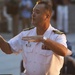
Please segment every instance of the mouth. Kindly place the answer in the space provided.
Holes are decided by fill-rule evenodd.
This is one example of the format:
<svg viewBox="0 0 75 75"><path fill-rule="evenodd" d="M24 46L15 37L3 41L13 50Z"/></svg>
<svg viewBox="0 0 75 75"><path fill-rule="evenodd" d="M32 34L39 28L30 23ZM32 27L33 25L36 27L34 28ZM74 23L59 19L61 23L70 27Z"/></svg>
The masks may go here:
<svg viewBox="0 0 75 75"><path fill-rule="evenodd" d="M35 26L36 20L35 18L34 18L32 18L32 24L34 24Z"/></svg>
<svg viewBox="0 0 75 75"><path fill-rule="evenodd" d="M32 22L36 21L36 19L34 18L32 18Z"/></svg>
<svg viewBox="0 0 75 75"><path fill-rule="evenodd" d="M35 20L34 16L32 19Z"/></svg>

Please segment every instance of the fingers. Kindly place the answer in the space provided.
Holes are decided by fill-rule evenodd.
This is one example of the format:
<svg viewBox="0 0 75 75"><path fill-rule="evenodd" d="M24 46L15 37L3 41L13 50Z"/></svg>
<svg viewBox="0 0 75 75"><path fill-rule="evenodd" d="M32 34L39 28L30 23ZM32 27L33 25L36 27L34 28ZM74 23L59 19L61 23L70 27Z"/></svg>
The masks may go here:
<svg viewBox="0 0 75 75"><path fill-rule="evenodd" d="M40 40L44 37L42 36L25 36L27 37L22 37L22 40L26 41L37 42L42 41Z"/></svg>

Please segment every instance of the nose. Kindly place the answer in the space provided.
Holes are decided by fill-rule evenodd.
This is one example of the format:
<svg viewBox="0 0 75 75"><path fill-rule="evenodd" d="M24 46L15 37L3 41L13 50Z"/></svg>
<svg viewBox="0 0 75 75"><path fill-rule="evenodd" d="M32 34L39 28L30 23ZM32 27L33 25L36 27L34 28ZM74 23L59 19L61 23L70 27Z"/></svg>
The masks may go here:
<svg viewBox="0 0 75 75"><path fill-rule="evenodd" d="M35 12L32 12L32 17L35 17Z"/></svg>

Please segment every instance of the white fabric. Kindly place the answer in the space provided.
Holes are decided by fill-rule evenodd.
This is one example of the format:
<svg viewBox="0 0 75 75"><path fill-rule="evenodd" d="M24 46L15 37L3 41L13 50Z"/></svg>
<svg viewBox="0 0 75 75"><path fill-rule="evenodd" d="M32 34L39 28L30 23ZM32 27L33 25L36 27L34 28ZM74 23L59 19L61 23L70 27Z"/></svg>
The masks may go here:
<svg viewBox="0 0 75 75"><path fill-rule="evenodd" d="M21 11L21 16L26 18L30 18L31 16L31 11L28 10L31 9L32 9L33 5L32 1L30 0L21 0L20 7L23 6L28 7L24 9Z"/></svg>
<svg viewBox="0 0 75 75"><path fill-rule="evenodd" d="M67 34L68 32L68 6L64 5L66 6L60 5L58 5L57 8L57 28L60 30L64 30Z"/></svg>
<svg viewBox="0 0 75 75"><path fill-rule="evenodd" d="M60 69L62 68L64 60L64 57L58 55L52 52L54 51L50 50L43 50L42 47L43 43L39 42L38 44L38 42L34 43L36 42L32 42L28 43L32 46L27 46L28 42L27 41L23 41L22 38L22 37L27 36L34 36L38 35L36 33L36 28L26 31L21 32L21 33L9 41L9 43L13 50L13 52L17 52L17 53L21 51L19 50L22 50L23 60L23 64L26 70L26 75L59 75L60 73ZM49 27L46 32L45 32L43 36L44 36L60 43L64 45L65 47L66 45L66 38L64 34L61 35L57 34L56 34L52 31L57 29L55 29L51 26L49 26Z"/></svg>
<svg viewBox="0 0 75 75"><path fill-rule="evenodd" d="M6 6L4 6L3 10L3 14L4 16L7 20L8 26L8 30L11 31L12 31L12 17L9 15L8 15L6 11L7 11Z"/></svg>

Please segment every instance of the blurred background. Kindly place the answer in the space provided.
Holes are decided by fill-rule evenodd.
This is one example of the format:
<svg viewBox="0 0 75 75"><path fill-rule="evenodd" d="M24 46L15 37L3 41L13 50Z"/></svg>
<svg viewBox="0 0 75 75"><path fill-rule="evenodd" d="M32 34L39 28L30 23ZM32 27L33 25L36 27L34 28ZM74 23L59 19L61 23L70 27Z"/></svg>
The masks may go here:
<svg viewBox="0 0 75 75"><path fill-rule="evenodd" d="M2 35L7 41L11 38L15 36L24 29L27 28L34 26L31 23L31 17L32 9L34 6L37 0L0 0L0 35ZM51 22L52 26L53 26L58 29L62 31L64 31L67 36L67 39L71 42L72 46L72 50L75 54L75 38L74 40L75 36L75 0L47 0L51 2L53 10L52 18ZM15 75L20 75L21 73L21 61L22 59L21 54L16 55L14 54L7 55L0 50L0 75L7 75L5 74L10 75L10 74Z"/></svg>

